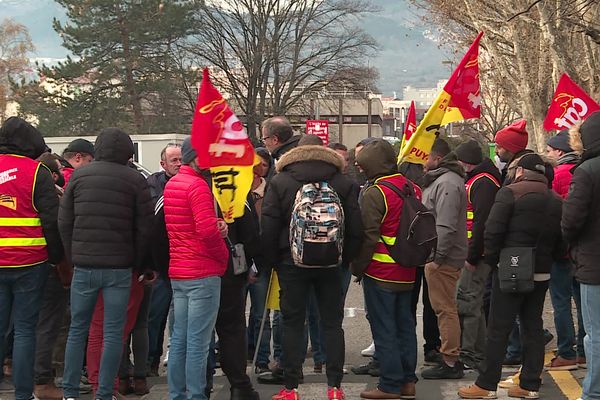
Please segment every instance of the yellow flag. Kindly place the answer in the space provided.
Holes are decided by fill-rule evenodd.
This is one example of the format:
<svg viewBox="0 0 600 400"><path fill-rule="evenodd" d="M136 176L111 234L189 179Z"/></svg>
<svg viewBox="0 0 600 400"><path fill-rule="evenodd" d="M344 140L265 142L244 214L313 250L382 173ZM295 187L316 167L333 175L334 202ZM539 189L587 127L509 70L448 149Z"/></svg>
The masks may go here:
<svg viewBox="0 0 600 400"><path fill-rule="evenodd" d="M437 136L440 127L456 121L480 117L480 90L478 60L478 54L479 42L483 33L482 31L475 40L426 114L414 133L406 143L399 154L398 162L409 162L419 164L425 164L432 146Z"/></svg>
<svg viewBox="0 0 600 400"><path fill-rule="evenodd" d="M230 165L228 166L219 166L210 168L213 186L212 184L213 193L223 214L223 219L228 223L233 222L234 218L244 215L247 196L251 188L253 180L253 166L248 166Z"/></svg>
<svg viewBox="0 0 600 400"><path fill-rule="evenodd" d="M277 273L273 268L271 274L267 296L266 308L272 310L280 310L280 287Z"/></svg>

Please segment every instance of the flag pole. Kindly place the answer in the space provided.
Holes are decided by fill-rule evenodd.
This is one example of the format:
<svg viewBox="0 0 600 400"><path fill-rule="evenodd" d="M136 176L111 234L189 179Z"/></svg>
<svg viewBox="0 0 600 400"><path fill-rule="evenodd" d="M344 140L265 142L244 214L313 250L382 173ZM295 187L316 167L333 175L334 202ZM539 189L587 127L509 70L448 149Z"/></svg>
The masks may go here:
<svg viewBox="0 0 600 400"><path fill-rule="evenodd" d="M254 367L256 364L258 353L260 349L260 346L266 320L267 314L269 312L267 303L270 296L272 286L273 274L273 270L271 270L271 276L270 274L268 289L266 294L265 303L265 307L264 308L260 326L259 333L258 337L256 341L255 350L253 357L252 364L253 368L252 369L254 375L257 373Z"/></svg>

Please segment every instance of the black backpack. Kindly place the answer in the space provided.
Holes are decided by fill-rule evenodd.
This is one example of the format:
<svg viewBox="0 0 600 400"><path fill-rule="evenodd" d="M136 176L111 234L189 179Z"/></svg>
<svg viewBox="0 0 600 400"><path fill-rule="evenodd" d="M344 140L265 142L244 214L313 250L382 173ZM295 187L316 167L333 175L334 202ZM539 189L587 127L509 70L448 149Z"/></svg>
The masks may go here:
<svg viewBox="0 0 600 400"><path fill-rule="evenodd" d="M395 262L402 266L411 268L423 266L431 259L437 245L437 235L435 217L432 211L426 208L416 196L415 192L411 183L407 182L401 189L389 182L385 181L375 183L378 185L385 186L402 198L403 202L400 219L400 223L396 235L396 240L394 244L390 245L383 241L391 256Z"/></svg>

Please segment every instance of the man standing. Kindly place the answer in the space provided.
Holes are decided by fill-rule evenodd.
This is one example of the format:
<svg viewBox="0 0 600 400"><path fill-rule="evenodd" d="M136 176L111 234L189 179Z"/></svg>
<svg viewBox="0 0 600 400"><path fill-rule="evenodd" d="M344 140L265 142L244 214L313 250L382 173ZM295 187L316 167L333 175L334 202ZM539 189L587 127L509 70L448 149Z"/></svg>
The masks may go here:
<svg viewBox="0 0 600 400"><path fill-rule="evenodd" d="M45 143L40 132L28 123L20 118L13 117L6 120L0 129L0 221L0 305L0 338L0 359L4 359L5 336L12 314L14 325L13 368L13 378L16 400L28 400L33 398L36 326L43 297L43 290L48 274L48 263L56 264L63 259L64 254L57 226L58 200L50 171L34 160L45 151ZM0 370L0 380L4 376Z"/></svg>
<svg viewBox="0 0 600 400"><path fill-rule="evenodd" d="M65 185L68 183L74 170L88 164L94 160L94 145L86 139L79 138L72 141L63 152L62 156L66 163L63 170L63 174L65 181Z"/></svg>
<svg viewBox="0 0 600 400"><path fill-rule="evenodd" d="M310 289L314 287L319 308L327 352L328 399L344 400L344 393L340 387L343 376L344 350L342 283L339 277L339 254L345 262L352 260L362 234L356 188L349 179L342 174L343 160L335 151L321 146L310 145L295 148L284 155L277 164L278 174L272 179L264 200L262 212L262 244L268 266L275 266L279 277L281 298L281 313L283 320L283 360L285 387L272 400L299 400L297 389L303 360L304 330L307 302ZM328 203L327 213L319 217L335 223L338 229L343 229L343 241L339 240L341 232L328 230L325 238L319 240L309 236L312 231L306 231L306 236L290 236L290 224L293 213L298 218L313 218L314 212L303 214L297 211L300 207L293 207L297 199L308 198L307 193L316 193L321 199L320 204ZM325 245L330 251L303 251L307 243L322 250ZM312 262L321 267L306 268L293 259ZM293 226L299 226L310 219L292 222ZM340 219L341 210L343 214L343 224Z"/></svg>
<svg viewBox="0 0 600 400"><path fill-rule="evenodd" d="M570 246L570 252L575 264L575 277L580 284L581 296L581 305L586 336L584 340L588 370L583 383L583 392L582 399L593 399L600 398L600 321L597 310L600 299L600 271L597 266L600 258L600 202L598 198L600 183L600 112L595 112L589 116L579 128L573 128L571 132L571 148L576 149L585 149L582 154L580 163L576 167L572 178L570 192L564 203L561 226L564 238Z"/></svg>
<svg viewBox="0 0 600 400"><path fill-rule="evenodd" d="M363 147L357 158L357 162L373 185L365 190L361 210L365 236L361 243L359 255L352 264L352 273L362 279L366 304L369 314L369 321L378 356L380 376L377 388L361 392L361 399L379 399L414 398L416 378L415 371L417 360L417 343L414 318L411 311L412 289L416 274L416 268L407 268L395 262L382 240L395 241L401 218L403 206L403 199L393 191L393 186L402 191L405 185L412 185L416 196L420 198L420 189L415 185L397 172L395 151L387 141L375 141Z"/></svg>
<svg viewBox="0 0 600 400"><path fill-rule="evenodd" d="M526 129L526 120L518 120L497 132L495 136L496 149L496 153L501 161L505 163L505 166L501 172L502 184L507 185L513 182L515 178L516 166L519 159L525 154L533 152L530 150L526 149L528 141L528 133Z"/></svg>
<svg viewBox="0 0 600 400"><path fill-rule="evenodd" d="M461 333L456 300L457 283L467 256L467 237L466 218L467 201L464 183L464 170L457 160L456 155L452 153L447 142L436 138L425 166L426 173L423 179L423 204L435 214L438 239L433 261L425 265L425 275L428 283L429 295L432 307L436 314L441 338L442 363L422 372L423 379L458 379L463 377L463 365L459 362Z"/></svg>
<svg viewBox="0 0 600 400"><path fill-rule="evenodd" d="M274 162L277 162L284 154L298 145L301 135L294 135L292 126L286 118L282 116L276 116L265 120L262 124L261 130L262 140L266 148L270 152ZM275 173L275 169L270 169L268 181Z"/></svg>
<svg viewBox="0 0 600 400"><path fill-rule="evenodd" d="M581 311L581 301L579 284L573 275L573 265L569 258L564 259L553 263L549 287L551 299L554 311L554 319L557 336L557 342L558 350L555 358L545 365L547 370L574 370L586 364L586 358L583 343L585 332ZM579 155L573 151L569 143L569 133L566 129L547 140L547 156L557 164L554 170L553 190L563 199L567 198L572 178L572 169L579 161ZM577 307L578 327L578 334L576 339L572 313L572 298L574 298ZM578 343L576 351L572 348L574 342Z"/></svg>
<svg viewBox="0 0 600 400"><path fill-rule="evenodd" d="M500 185L500 173L491 160L482 156L482 150L477 141L471 140L457 147L455 153L466 174L467 211L466 216L467 225L468 253L458 284L457 297L457 303L462 333L460 361L469 369L475 369L483 359L485 350L486 326L485 316L483 310L483 296L485 288L491 269L483 260L484 250L484 228L490 211L494 203L495 197Z"/></svg>
<svg viewBox="0 0 600 400"><path fill-rule="evenodd" d="M123 347L122 339L130 290L133 268L140 269L144 258L152 207L148 185L142 175L126 165L134 153L134 146L128 134L116 128L105 128L97 137L95 148L96 161L74 172L62 200L59 213L59 226L67 254L75 266L71 292L71 322L65 354L65 367L63 385L66 400L79 398L79 384L89 326L99 292L104 296L104 343L96 399L111 400L113 393L113 382L117 373Z"/></svg>
<svg viewBox="0 0 600 400"><path fill-rule="evenodd" d="M167 322L172 296L172 291L168 275L168 263L165 265L155 265L159 273L157 279L152 287L152 292L148 320L148 339L149 347L148 360L151 375L158 376L158 369L163 348L164 333ZM147 181L150 187L150 191L153 203L155 206L155 214L162 206L162 197L166 183L174 176L178 173L181 166L181 145L173 143L168 143L166 147L161 151L160 158L161 156L160 164L163 170L155 173L148 177ZM164 224L164 220L155 221L154 225Z"/></svg>

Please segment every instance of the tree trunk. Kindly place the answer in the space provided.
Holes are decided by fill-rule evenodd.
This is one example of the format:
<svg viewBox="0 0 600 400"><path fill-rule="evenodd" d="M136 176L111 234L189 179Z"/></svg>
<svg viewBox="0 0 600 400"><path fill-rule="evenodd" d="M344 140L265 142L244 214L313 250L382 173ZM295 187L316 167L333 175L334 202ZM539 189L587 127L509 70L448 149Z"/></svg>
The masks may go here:
<svg viewBox="0 0 600 400"><path fill-rule="evenodd" d="M120 20L120 27L121 39L123 47L123 54L125 65L126 82L127 92L129 96L130 104L133 110L133 116L136 133L142 133L143 116L140 99L136 89L136 83L133 74L133 62L129 39L129 31L126 18L122 17Z"/></svg>

